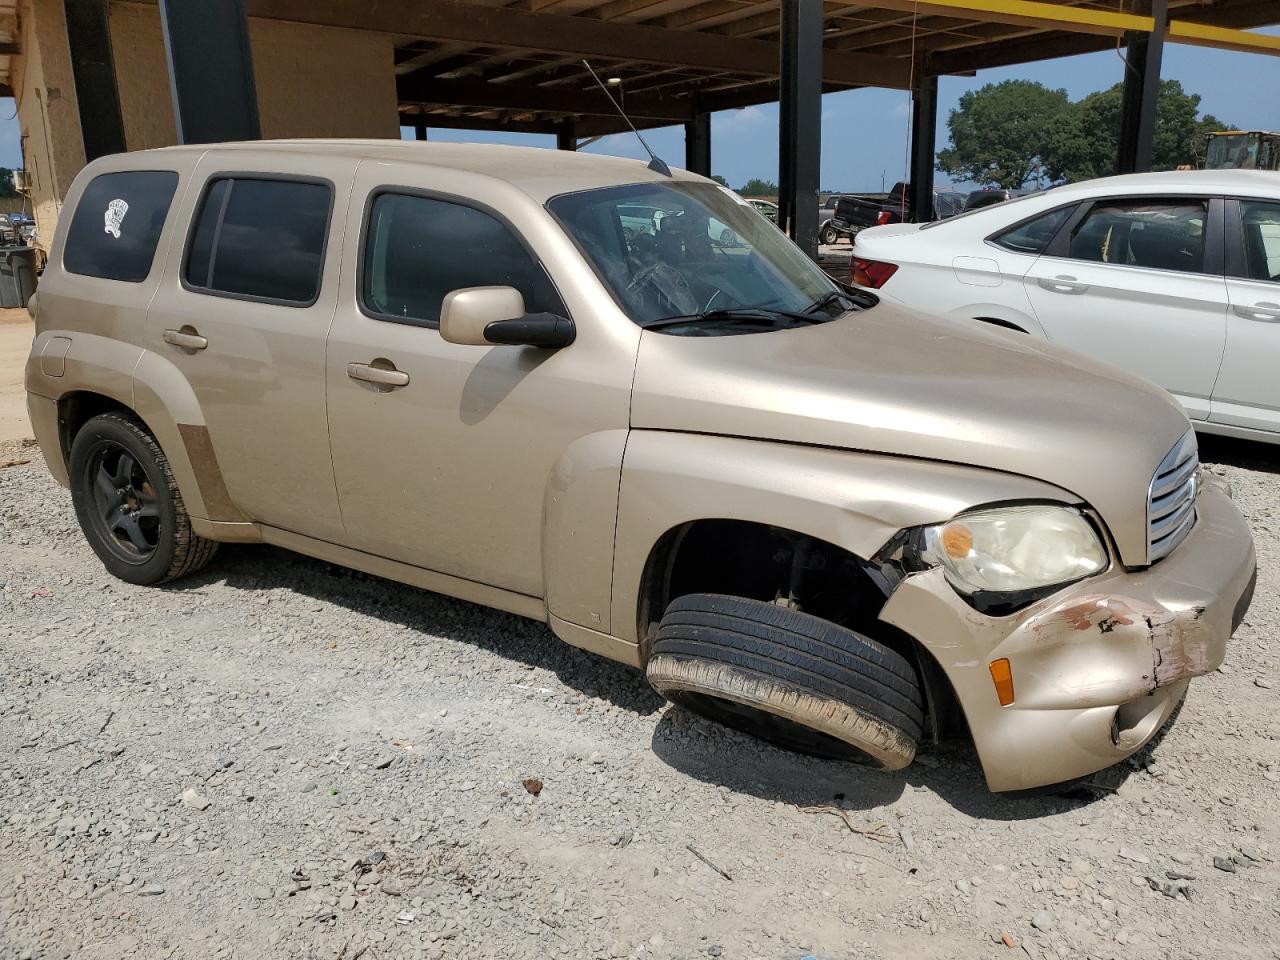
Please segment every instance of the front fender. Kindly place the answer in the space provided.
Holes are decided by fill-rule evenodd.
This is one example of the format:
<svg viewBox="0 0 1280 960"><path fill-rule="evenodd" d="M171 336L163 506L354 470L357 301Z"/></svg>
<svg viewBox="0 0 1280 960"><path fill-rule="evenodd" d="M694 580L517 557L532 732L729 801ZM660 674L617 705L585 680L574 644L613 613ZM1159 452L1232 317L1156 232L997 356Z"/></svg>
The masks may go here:
<svg viewBox="0 0 1280 960"><path fill-rule="evenodd" d="M634 429L627 443L621 478L612 597L611 634L630 643L638 643L641 586L651 552L666 532L692 521L714 519L737 520L779 527L820 538L865 559L871 557L902 528L943 521L970 507L1006 500L1055 500L1075 503L1078 498L1055 486L1016 475L923 460L747 439Z"/></svg>

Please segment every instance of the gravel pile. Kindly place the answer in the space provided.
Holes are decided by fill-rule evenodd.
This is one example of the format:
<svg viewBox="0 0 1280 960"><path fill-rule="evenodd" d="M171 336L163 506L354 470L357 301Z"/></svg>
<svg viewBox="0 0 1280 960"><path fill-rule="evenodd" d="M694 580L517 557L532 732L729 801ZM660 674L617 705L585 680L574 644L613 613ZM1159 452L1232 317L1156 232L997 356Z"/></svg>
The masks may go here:
<svg viewBox="0 0 1280 960"><path fill-rule="evenodd" d="M1132 764L1118 791L1100 799L991 796L967 746L944 745L895 776L789 755L665 705L636 672L566 646L537 624L263 547L226 547L203 575L162 589L133 587L108 577L81 538L67 496L36 461L0 469L0 957L151 958L752 958L1280 957L1280 701L1277 657L1280 448L1206 443L1205 457L1230 480L1257 536L1261 565L1257 599L1220 672L1194 683L1186 709L1157 750Z"/></svg>

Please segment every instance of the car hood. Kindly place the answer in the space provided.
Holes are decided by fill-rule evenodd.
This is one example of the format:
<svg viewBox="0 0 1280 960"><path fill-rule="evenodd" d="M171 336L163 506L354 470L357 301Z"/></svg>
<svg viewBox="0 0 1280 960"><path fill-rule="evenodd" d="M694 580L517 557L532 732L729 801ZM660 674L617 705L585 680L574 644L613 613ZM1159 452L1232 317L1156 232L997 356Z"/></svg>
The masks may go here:
<svg viewBox="0 0 1280 960"><path fill-rule="evenodd" d="M689 337L647 332L640 339L631 416L633 428L685 431L816 445L937 460L1013 473L1057 485L1093 506L1105 520L1127 565L1143 565L1147 553L1146 496L1156 467L1190 426L1177 402L1158 387L1069 350L1006 331L930 317L883 303L828 323L782 331L734 336Z"/></svg>

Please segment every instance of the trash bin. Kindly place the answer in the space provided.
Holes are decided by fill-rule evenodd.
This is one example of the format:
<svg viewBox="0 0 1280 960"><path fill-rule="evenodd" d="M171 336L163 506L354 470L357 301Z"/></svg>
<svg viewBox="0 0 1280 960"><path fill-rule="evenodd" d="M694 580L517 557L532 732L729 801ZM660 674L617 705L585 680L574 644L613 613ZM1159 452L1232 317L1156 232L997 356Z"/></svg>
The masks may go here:
<svg viewBox="0 0 1280 960"><path fill-rule="evenodd" d="M0 246L0 307L9 308L18 308L25 307L36 288L35 249L27 246Z"/></svg>

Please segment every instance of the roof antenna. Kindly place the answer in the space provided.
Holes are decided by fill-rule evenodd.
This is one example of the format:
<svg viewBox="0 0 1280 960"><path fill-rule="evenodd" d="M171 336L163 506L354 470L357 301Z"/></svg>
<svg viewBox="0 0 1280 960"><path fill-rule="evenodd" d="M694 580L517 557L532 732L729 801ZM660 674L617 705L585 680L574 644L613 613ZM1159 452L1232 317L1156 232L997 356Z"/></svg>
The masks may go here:
<svg viewBox="0 0 1280 960"><path fill-rule="evenodd" d="M648 168L664 176L672 176L670 169L666 163L659 158L649 146L607 87L600 79L587 60L583 58L582 62L600 88L606 95L619 115L625 121L651 158Z"/></svg>

